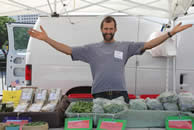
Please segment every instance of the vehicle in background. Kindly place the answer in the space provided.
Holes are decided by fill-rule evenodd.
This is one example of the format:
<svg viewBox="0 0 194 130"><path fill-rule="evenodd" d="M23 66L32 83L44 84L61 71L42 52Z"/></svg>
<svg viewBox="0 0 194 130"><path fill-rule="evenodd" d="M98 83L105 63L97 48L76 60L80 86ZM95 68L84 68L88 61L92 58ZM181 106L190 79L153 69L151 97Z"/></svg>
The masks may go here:
<svg viewBox="0 0 194 130"><path fill-rule="evenodd" d="M34 24L15 23L7 23L8 36L9 46L7 55L7 59L6 76L6 86L25 86L25 65L26 49L28 44L29 36L27 32L28 29L33 27Z"/></svg>

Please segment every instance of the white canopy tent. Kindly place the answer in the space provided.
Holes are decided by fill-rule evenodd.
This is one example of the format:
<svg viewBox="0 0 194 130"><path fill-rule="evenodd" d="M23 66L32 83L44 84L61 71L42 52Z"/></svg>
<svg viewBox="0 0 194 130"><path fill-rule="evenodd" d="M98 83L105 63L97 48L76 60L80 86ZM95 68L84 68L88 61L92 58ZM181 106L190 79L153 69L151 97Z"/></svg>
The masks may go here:
<svg viewBox="0 0 194 130"><path fill-rule="evenodd" d="M52 16L49 14L54 14L54 11L55 12L60 15L113 15L117 14L122 15L133 15L138 16L136 15L147 16L153 16L157 17L166 18L170 20L172 20L177 17L182 16L185 14L192 14L192 9L193 8L189 9L194 2L194 0L0 0L0 16L10 16L26 14L36 14Z"/></svg>

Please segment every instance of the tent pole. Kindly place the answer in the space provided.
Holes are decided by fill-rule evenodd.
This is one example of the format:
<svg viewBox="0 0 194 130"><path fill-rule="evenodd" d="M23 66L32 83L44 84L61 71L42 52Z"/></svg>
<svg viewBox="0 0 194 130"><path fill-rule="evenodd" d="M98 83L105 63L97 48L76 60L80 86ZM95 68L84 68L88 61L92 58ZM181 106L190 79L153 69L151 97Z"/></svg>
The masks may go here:
<svg viewBox="0 0 194 130"><path fill-rule="evenodd" d="M47 0L47 2L51 12L52 15L53 13L53 11L49 0Z"/></svg>
<svg viewBox="0 0 194 130"><path fill-rule="evenodd" d="M176 95L176 56L173 56L173 91ZM175 37L176 45L175 43L176 49L177 51L177 34ZM172 26L173 24L173 28L175 26L175 22L174 20Z"/></svg>

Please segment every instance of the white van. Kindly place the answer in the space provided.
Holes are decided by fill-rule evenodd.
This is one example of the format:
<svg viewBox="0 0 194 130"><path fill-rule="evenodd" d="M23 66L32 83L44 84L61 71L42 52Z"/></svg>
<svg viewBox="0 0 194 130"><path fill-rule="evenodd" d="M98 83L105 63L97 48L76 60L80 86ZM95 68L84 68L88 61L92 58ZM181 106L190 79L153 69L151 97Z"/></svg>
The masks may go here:
<svg viewBox="0 0 194 130"><path fill-rule="evenodd" d="M29 36L27 32L28 29L33 27L34 24L16 23L7 23L8 37L9 45L8 43L9 48L8 49L6 69L6 85L3 89L7 89L6 87L7 86L25 86L25 62L27 45L28 45Z"/></svg>
<svg viewBox="0 0 194 130"><path fill-rule="evenodd" d="M82 90L86 92L90 92L90 87L92 84L92 78L89 65L85 63L78 61L72 61L70 56L68 56L56 50L47 44L42 41L32 38L30 38L27 49L26 56L26 70L25 75L26 81L26 85L39 87L44 88L62 88L65 94L74 92L81 93ZM168 84L170 90L172 90L173 83L172 68L172 58L169 58L169 63L170 67L167 66L167 57L152 57L149 52L145 52L142 56L134 56L130 58L126 65L125 72L126 78L126 82L129 93L137 95L144 94L158 94L166 90L166 84ZM73 47L74 46L80 46L91 43L102 41L102 35L100 29L100 23L104 17L100 16L71 16L67 17L39 17L34 27L35 29L40 30L39 26L42 25L45 30L50 37L55 40ZM115 16L118 25L117 29L119 29L115 35L115 40L126 41L146 41L152 32L160 31L162 25L157 22L146 20L140 17L124 16ZM182 69L177 71L176 80L177 92L184 88L182 86L187 86L194 85L194 82L190 78L194 73L188 73ZM181 74L187 75L187 79L180 83ZM188 33L191 29L189 29L184 32L179 35L181 35L184 33ZM177 67L181 66L180 62ZM181 58L186 54L182 54ZM169 67L169 73L167 70ZM167 77L167 71L169 74ZM188 60L188 65L190 62ZM180 59L176 59L179 61Z"/></svg>

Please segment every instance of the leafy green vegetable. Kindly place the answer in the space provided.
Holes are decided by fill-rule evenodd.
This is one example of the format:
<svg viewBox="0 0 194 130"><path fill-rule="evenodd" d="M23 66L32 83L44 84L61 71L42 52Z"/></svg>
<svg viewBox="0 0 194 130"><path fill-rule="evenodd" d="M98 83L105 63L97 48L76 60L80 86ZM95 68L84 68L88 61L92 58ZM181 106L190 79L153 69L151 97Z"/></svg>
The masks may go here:
<svg viewBox="0 0 194 130"><path fill-rule="evenodd" d="M91 113L92 112L93 102L91 102L80 101L76 102L73 106L72 104L72 107L70 111L74 113Z"/></svg>

